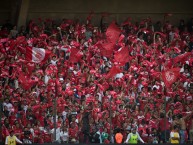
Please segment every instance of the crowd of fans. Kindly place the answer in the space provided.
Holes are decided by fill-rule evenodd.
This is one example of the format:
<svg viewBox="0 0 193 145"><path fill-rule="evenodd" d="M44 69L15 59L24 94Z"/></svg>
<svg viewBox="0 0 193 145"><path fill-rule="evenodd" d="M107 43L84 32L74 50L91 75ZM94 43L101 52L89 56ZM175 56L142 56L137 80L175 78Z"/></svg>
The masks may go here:
<svg viewBox="0 0 193 145"><path fill-rule="evenodd" d="M116 24L121 30L120 36L113 48L112 53L104 52L102 46L106 39L106 31L109 25L103 22L103 16L99 27L94 27L89 17L84 25L77 20L71 20L65 19L59 24L52 20L47 19L45 20L30 21L28 25L18 28L8 23L2 26L0 32L0 97L2 101L3 111L1 115L2 131L3 142L12 130L20 140L29 143L50 143L54 141L61 143L106 143L115 142L115 133L119 130L123 135L123 141L126 141L128 134L134 126L144 142L153 143L160 143L169 142L170 138L170 134L174 126L178 126L180 135L180 143L193 142L193 117L192 113L193 107L192 103L193 95L193 59L192 55L176 63L172 63L173 58L188 52L192 52L193 46L193 18L186 24L184 20L180 20L179 26L174 26L168 21L153 23L150 17L134 24L130 18L121 24ZM26 49L24 49L28 46L43 48L52 52L47 62L37 63L30 62L25 59ZM169 88L165 86L160 73L164 70L179 66L181 75ZM114 60L114 56L122 47L128 47L130 60L122 65ZM113 66L120 66L121 71L112 77L108 78L106 77ZM80 51L73 58L71 57L73 48L76 48ZM22 71L26 80L25 84L21 82L20 77ZM25 36L25 41L18 41L23 36Z"/></svg>

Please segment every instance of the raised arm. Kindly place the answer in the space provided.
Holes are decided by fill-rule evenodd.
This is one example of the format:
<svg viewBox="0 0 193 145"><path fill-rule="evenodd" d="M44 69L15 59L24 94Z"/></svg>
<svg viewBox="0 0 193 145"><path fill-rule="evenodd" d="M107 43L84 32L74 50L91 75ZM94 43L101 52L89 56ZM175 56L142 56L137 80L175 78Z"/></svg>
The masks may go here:
<svg viewBox="0 0 193 145"><path fill-rule="evenodd" d="M127 136L127 138L125 142L125 143L129 143L128 142L130 139L131 135L130 132Z"/></svg>

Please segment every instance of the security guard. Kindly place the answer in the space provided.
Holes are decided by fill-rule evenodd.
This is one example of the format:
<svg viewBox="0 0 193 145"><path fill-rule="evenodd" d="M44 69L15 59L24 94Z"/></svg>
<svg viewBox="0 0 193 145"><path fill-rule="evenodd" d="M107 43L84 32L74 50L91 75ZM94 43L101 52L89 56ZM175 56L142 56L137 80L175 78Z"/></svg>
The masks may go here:
<svg viewBox="0 0 193 145"><path fill-rule="evenodd" d="M18 139L14 134L14 132L12 129L10 132L10 135L6 137L5 145L16 145L16 142L21 143L19 144L23 144L23 142Z"/></svg>
<svg viewBox="0 0 193 145"><path fill-rule="evenodd" d="M128 134L127 138L125 142L126 143L133 144L137 144L139 139L142 143L145 143L137 132L136 130L138 129L135 127L133 129L132 127L132 132Z"/></svg>
<svg viewBox="0 0 193 145"><path fill-rule="evenodd" d="M119 128L118 127L117 132L115 135L115 140L117 144L121 144L123 139L123 136Z"/></svg>

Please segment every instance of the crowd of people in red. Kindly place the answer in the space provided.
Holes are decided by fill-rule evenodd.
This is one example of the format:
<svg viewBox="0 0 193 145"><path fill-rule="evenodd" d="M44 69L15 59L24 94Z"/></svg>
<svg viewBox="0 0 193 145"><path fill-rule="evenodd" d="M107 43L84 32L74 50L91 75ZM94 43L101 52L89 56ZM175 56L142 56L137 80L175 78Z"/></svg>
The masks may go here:
<svg viewBox="0 0 193 145"><path fill-rule="evenodd" d="M193 18L187 24L181 19L179 26L174 26L168 21L153 23L150 18L145 19L138 23L133 23L130 18L121 24L113 22L110 24L103 23L104 16L102 18L100 27L94 27L91 22L91 14L84 25L77 20L71 20L65 19L59 24L52 20L48 19L44 20L30 21L27 27L21 27L19 31L16 26L7 23L1 27L0 34L0 97L2 101L2 115L1 119L2 127L2 140L4 140L10 131L14 131L15 135L21 140L26 140L30 143L49 143L54 141L66 143L74 142L79 143L107 143L114 142L114 135L117 129L123 134L123 140L125 141L129 132L135 126L143 141L151 143L159 143L168 142L174 125L179 126L180 140L181 144L193 140L193 117L192 113L193 107L192 103L193 95L193 50ZM43 55L37 53L33 56L31 62L25 58L29 55L28 47L35 48L42 48L49 54L44 56L46 59L39 61L33 61L33 57L39 58ZM179 68L179 73L166 74L166 79L163 78L163 72L167 70L173 70Z"/></svg>

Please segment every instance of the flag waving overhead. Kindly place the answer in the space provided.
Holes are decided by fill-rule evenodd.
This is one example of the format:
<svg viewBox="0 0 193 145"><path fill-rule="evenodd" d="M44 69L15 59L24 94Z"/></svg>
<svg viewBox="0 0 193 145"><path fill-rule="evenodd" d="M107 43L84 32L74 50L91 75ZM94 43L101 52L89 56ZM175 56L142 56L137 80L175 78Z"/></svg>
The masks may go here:
<svg viewBox="0 0 193 145"><path fill-rule="evenodd" d="M114 52L112 52L114 49L114 47L119 38L119 36L121 32L121 31L114 22L112 23L111 23L109 27L107 29L106 34L107 42L106 42L102 44L102 48L104 48L104 52L103 49L101 52L103 56L108 56L112 54Z"/></svg>
<svg viewBox="0 0 193 145"><path fill-rule="evenodd" d="M164 82L166 87L170 87L177 79L180 75L180 68L173 68L168 70L167 70L163 72L162 73L162 78Z"/></svg>
<svg viewBox="0 0 193 145"><path fill-rule="evenodd" d="M120 68L116 66L113 66L109 72L106 76L105 78L108 79L113 77L117 74L121 72Z"/></svg>
<svg viewBox="0 0 193 145"><path fill-rule="evenodd" d="M186 61L191 54L191 52L189 52L179 55L173 59L173 63L175 64L179 62L183 62Z"/></svg>
<svg viewBox="0 0 193 145"><path fill-rule="evenodd" d="M35 81L30 79L31 78L27 78L27 76L21 71L19 71L18 81L19 81L23 89L28 90L36 83Z"/></svg>
<svg viewBox="0 0 193 145"><path fill-rule="evenodd" d="M74 47L74 48L71 49L70 58L69 57L70 62L76 63L76 62L80 61L83 55L83 54L79 49Z"/></svg>
<svg viewBox="0 0 193 145"><path fill-rule="evenodd" d="M16 40L11 42L10 47L11 50L15 48L19 45L23 43L26 43L26 39L25 36L20 36L16 38Z"/></svg>
<svg viewBox="0 0 193 145"><path fill-rule="evenodd" d="M124 65L125 63L129 61L130 57L129 55L129 51L127 47L123 47L125 48L121 48L114 56L115 61L116 61Z"/></svg>
<svg viewBox="0 0 193 145"><path fill-rule="evenodd" d="M49 57L51 53L51 51L46 50L42 48L39 48L27 46L26 49L26 60L31 62L38 63L44 63Z"/></svg>
<svg viewBox="0 0 193 145"><path fill-rule="evenodd" d="M107 28L106 35L108 42L115 43L116 43L116 42L118 39L121 32L121 31L117 26L115 23L111 23L109 27Z"/></svg>

